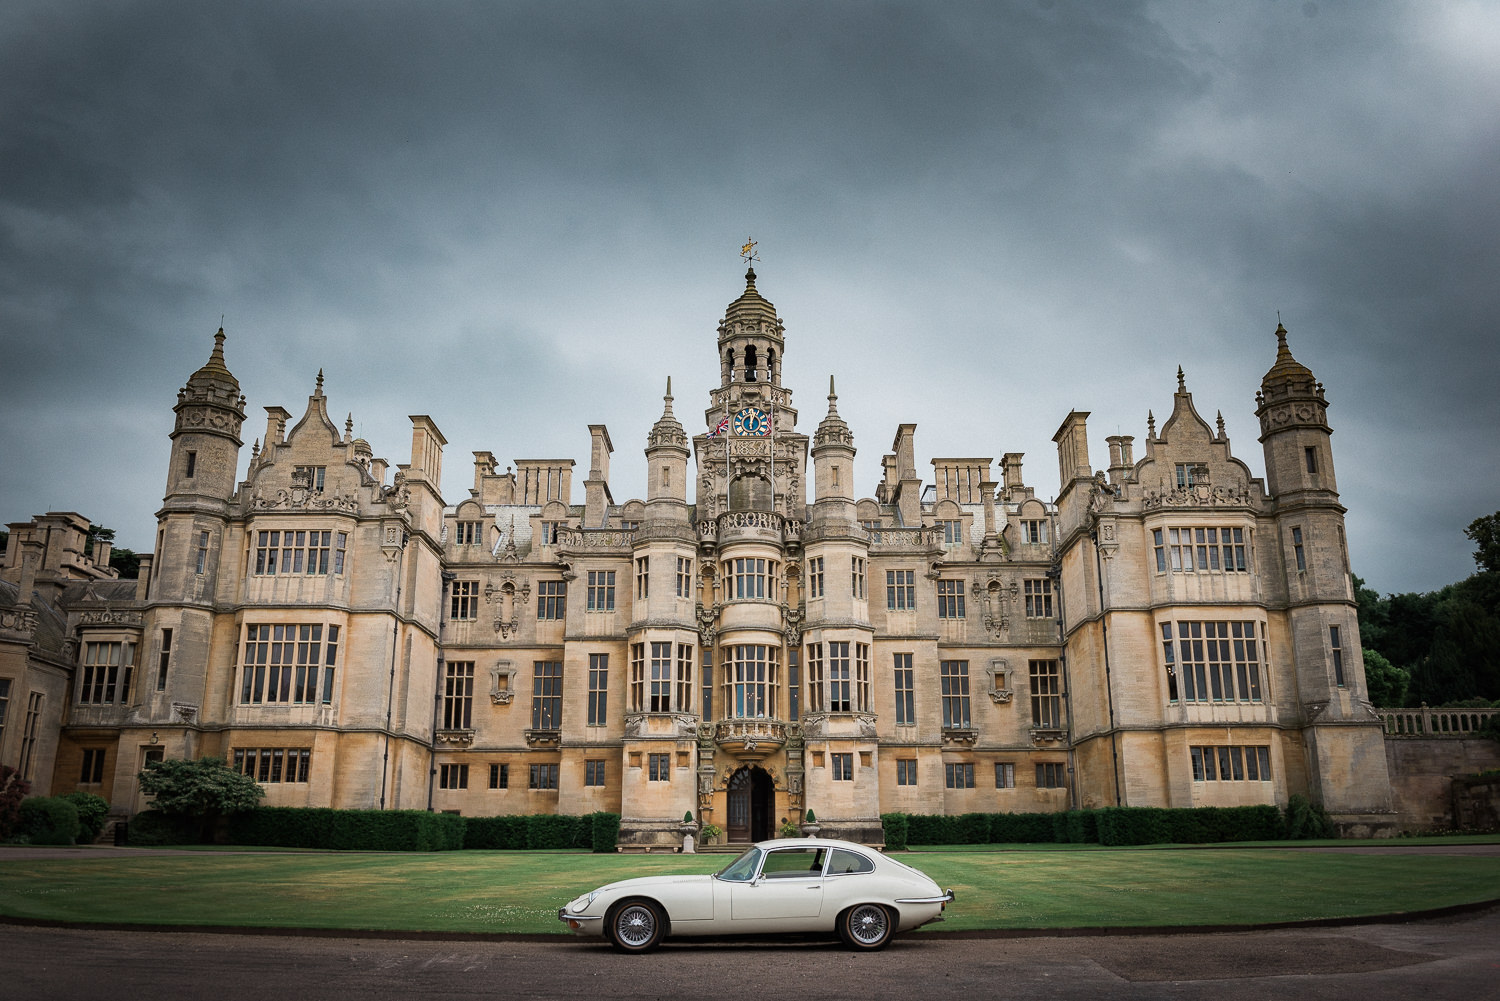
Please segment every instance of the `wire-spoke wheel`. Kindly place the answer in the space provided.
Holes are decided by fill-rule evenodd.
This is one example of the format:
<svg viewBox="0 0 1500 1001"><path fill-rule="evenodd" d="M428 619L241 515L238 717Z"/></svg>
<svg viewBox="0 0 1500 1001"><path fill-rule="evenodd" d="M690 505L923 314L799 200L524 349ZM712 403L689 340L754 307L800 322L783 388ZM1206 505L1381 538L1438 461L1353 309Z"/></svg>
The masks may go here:
<svg viewBox="0 0 1500 1001"><path fill-rule="evenodd" d="M655 905L644 901L633 901L617 907L609 919L612 943L620 950L630 952L645 952L655 948L660 942L662 935L661 913Z"/></svg>
<svg viewBox="0 0 1500 1001"><path fill-rule="evenodd" d="M857 950L879 950L889 942L894 930L892 916L888 908L875 904L859 904L846 911L840 924L840 932L846 943Z"/></svg>

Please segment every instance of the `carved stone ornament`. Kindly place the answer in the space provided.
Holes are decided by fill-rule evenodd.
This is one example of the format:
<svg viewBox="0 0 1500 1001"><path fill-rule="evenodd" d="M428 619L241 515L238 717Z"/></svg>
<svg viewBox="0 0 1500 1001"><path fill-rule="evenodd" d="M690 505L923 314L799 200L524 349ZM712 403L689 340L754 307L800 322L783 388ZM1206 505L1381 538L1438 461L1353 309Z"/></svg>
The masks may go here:
<svg viewBox="0 0 1500 1001"><path fill-rule="evenodd" d="M191 723L195 718L199 711L199 705L173 701L171 704L171 708L178 721Z"/></svg>
<svg viewBox="0 0 1500 1001"><path fill-rule="evenodd" d="M80 626L114 626L141 627L142 619L140 612L109 609L105 609L84 611L80 617Z"/></svg>
<svg viewBox="0 0 1500 1001"><path fill-rule="evenodd" d="M1144 493L1142 499L1143 510L1184 507L1241 507L1251 505L1252 499L1248 487L1212 486L1204 483L1180 488L1164 488L1153 491L1149 490Z"/></svg>
<svg viewBox="0 0 1500 1001"><path fill-rule="evenodd" d="M29 635L34 632L37 622L37 614L33 609L22 607L0 608L0 631Z"/></svg>
<svg viewBox="0 0 1500 1001"><path fill-rule="evenodd" d="M989 695L995 704L1008 704L1012 702L1014 695L1013 690L1005 686L1009 675L1008 662L1002 659L993 659L990 664L989 676L990 680Z"/></svg>
<svg viewBox="0 0 1500 1001"><path fill-rule="evenodd" d="M441 729L434 732L434 739L437 744L453 747L467 747L472 745L475 737L475 731L471 729L451 729L445 730Z"/></svg>
<svg viewBox="0 0 1500 1001"><path fill-rule="evenodd" d="M278 509L320 511L324 510L356 512L360 509L357 497L351 493L326 495L322 492L294 485L291 490L279 489L269 496L258 491L251 496L250 507L255 510L274 510Z"/></svg>
<svg viewBox="0 0 1500 1001"><path fill-rule="evenodd" d="M508 660L499 660L490 670L492 685L490 696L494 705L510 705L514 697L514 682L517 671L513 663Z"/></svg>

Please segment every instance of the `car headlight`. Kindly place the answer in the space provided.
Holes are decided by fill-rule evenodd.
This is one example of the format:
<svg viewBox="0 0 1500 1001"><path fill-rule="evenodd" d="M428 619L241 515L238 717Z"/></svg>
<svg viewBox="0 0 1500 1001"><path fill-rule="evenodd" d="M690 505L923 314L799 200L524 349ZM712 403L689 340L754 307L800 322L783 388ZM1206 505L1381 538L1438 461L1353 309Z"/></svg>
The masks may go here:
<svg viewBox="0 0 1500 1001"><path fill-rule="evenodd" d="M567 910L574 913L578 913L584 911L600 894L601 890L594 890L585 895L581 896L570 902L567 906Z"/></svg>

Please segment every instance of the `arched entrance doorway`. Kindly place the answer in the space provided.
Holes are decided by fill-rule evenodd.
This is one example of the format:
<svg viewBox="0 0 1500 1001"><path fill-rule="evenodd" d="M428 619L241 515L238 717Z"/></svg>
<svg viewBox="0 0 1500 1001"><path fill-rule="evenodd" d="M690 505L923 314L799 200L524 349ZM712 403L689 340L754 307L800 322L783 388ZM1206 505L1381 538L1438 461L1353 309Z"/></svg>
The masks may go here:
<svg viewBox="0 0 1500 1001"><path fill-rule="evenodd" d="M731 777L728 784L726 838L730 842L752 842L770 839L772 830L772 814L774 810L774 786L768 773L757 765L739 768Z"/></svg>

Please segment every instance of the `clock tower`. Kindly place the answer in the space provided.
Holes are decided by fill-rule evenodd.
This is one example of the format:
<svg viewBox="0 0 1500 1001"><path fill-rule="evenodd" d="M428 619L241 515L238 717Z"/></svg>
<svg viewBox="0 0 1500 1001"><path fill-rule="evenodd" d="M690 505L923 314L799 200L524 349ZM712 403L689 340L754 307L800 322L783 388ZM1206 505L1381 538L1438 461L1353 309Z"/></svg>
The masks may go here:
<svg viewBox="0 0 1500 1001"><path fill-rule="evenodd" d="M729 305L718 327L718 351L722 384L710 392L710 404L705 413L708 431L695 437L699 476L698 517L708 519L729 511L774 512L799 521L804 515L806 462L809 442L806 436L796 433L797 412L792 403L792 393L781 384L785 331L773 305L757 291L754 269L749 269L743 294Z"/></svg>

